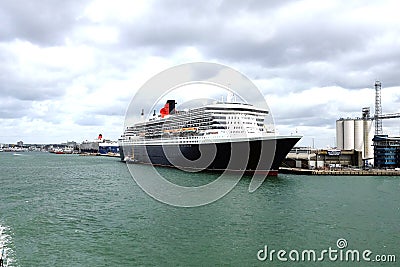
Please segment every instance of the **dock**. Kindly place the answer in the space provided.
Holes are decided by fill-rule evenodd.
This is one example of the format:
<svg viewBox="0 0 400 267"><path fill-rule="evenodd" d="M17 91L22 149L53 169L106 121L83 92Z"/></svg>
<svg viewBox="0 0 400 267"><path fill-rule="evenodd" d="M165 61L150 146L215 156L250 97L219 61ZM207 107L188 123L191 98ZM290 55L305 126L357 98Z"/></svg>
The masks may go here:
<svg viewBox="0 0 400 267"><path fill-rule="evenodd" d="M309 175L318 175L341 176L400 176L400 171L392 170L375 169L365 170L344 169L340 170L316 170L308 169L294 168L280 167L279 172L282 173L286 174Z"/></svg>
<svg viewBox="0 0 400 267"><path fill-rule="evenodd" d="M119 158L120 156L119 154L115 153L109 153L105 154L97 153L91 153L85 152L83 153L79 153L80 156L96 156L111 157Z"/></svg>

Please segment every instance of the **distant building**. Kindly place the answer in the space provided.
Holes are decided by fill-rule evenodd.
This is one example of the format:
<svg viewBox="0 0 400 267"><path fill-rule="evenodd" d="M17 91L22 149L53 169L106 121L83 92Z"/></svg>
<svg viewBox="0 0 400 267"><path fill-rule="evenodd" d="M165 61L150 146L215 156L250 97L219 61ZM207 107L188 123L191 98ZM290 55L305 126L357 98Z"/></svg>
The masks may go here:
<svg viewBox="0 0 400 267"><path fill-rule="evenodd" d="M79 149L80 153L99 153L99 142L93 141L85 141L80 144Z"/></svg>
<svg viewBox="0 0 400 267"><path fill-rule="evenodd" d="M362 152L354 150L323 149L297 148L293 148L286 158L282 163L282 167L300 168L307 169L325 169L340 168L354 166L361 167L363 163L362 158Z"/></svg>
<svg viewBox="0 0 400 267"><path fill-rule="evenodd" d="M23 145L23 141L18 141L17 144L17 146L22 147Z"/></svg>
<svg viewBox="0 0 400 267"><path fill-rule="evenodd" d="M400 137L390 137L387 135L375 135L373 139L374 145L374 163L375 167L380 168L396 168L400 167Z"/></svg>
<svg viewBox="0 0 400 267"><path fill-rule="evenodd" d="M76 147L77 145L78 144L74 141L67 141L66 146L71 147Z"/></svg>

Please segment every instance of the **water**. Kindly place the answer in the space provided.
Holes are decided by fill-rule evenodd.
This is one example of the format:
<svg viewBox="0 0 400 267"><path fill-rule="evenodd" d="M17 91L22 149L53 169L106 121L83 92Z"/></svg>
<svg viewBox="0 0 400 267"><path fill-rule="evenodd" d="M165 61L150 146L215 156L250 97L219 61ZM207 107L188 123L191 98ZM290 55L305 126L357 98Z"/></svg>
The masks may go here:
<svg viewBox="0 0 400 267"><path fill-rule="evenodd" d="M338 177L281 175L277 178L269 179L254 193L248 193L249 179L242 179L232 192L217 202L198 208L178 208L159 203L145 194L133 181L126 166L115 158L95 157L83 157L75 155L57 155L45 153L23 153L16 155L9 153L0 153L0 246L4 247L7 254L8 266L210 266L218 265L245 266L287 265L276 260L260 262L256 253L266 245L271 249L297 250L337 248L336 241L340 238L346 238L349 249L370 250L375 253L396 255L397 264L400 260L400 177ZM191 174L163 167L160 172L183 184L204 184L216 178L215 174ZM297 262L297 266L319 266L323 263L333 266L331 261L320 262ZM335 266L365 266L366 262L354 263L335 262ZM395 266L396 263L385 263L381 266Z"/></svg>

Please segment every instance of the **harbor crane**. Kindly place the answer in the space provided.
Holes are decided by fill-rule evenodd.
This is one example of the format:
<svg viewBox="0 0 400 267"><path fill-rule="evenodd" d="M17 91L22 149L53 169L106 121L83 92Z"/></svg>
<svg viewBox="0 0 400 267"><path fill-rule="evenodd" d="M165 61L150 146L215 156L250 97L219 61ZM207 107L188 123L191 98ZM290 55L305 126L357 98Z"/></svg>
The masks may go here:
<svg viewBox="0 0 400 267"><path fill-rule="evenodd" d="M394 113L382 114L381 93L381 89L382 89L380 81L376 81L375 84L375 114L373 118L375 121L375 135L381 135L383 134L382 125L382 120L385 119L400 118L400 113ZM363 117L369 117L369 108L363 108Z"/></svg>

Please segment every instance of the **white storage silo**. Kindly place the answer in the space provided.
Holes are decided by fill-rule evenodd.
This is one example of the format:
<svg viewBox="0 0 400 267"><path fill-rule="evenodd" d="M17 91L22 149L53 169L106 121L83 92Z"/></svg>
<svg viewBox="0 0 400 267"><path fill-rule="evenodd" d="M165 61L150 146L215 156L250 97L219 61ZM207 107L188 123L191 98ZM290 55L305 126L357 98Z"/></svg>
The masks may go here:
<svg viewBox="0 0 400 267"><path fill-rule="evenodd" d="M364 151L364 137L363 124L363 120L361 119L355 119L354 122L354 149L357 151Z"/></svg>
<svg viewBox="0 0 400 267"><path fill-rule="evenodd" d="M344 140L343 144L344 146L344 150L350 150L354 149L354 120L352 119L345 119L343 124L344 130Z"/></svg>
<svg viewBox="0 0 400 267"><path fill-rule="evenodd" d="M341 119L336 121L336 141L337 149L338 149L342 150L344 147L343 140L344 142L344 134L343 123L343 119Z"/></svg>
<svg viewBox="0 0 400 267"><path fill-rule="evenodd" d="M374 129L373 124L374 126L372 119L366 119L368 120L364 120L364 151L363 158L367 159L369 158L370 159L374 157L374 152L372 138L373 140Z"/></svg>

